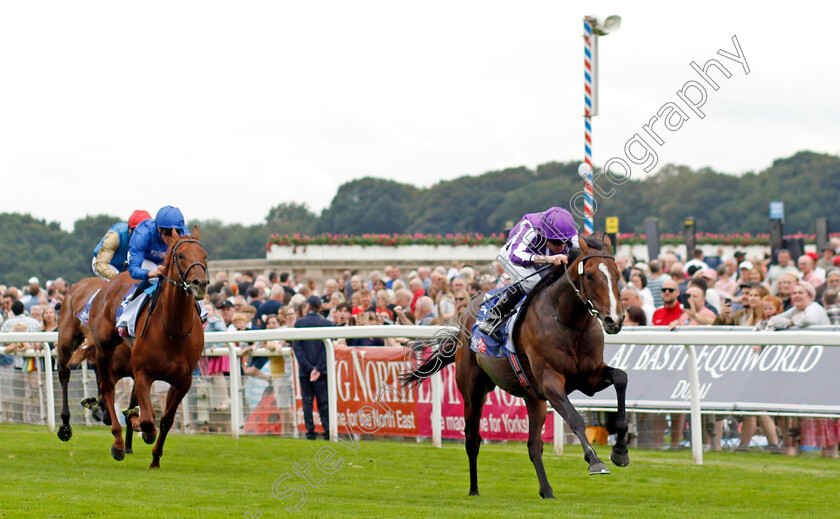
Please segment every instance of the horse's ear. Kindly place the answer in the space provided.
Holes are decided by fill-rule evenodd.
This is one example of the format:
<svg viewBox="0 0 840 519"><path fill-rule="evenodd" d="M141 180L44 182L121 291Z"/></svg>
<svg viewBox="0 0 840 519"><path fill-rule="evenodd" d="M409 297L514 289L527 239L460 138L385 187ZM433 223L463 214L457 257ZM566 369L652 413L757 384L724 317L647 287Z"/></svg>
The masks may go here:
<svg viewBox="0 0 840 519"><path fill-rule="evenodd" d="M193 230L192 233L195 239L200 241L200 232L197 224L194 224Z"/></svg>
<svg viewBox="0 0 840 519"><path fill-rule="evenodd" d="M161 236L164 242L167 246L169 248L171 248L177 241L179 237L177 233L173 232L168 236L164 234L161 235Z"/></svg>
<svg viewBox="0 0 840 519"><path fill-rule="evenodd" d="M587 255L589 252L589 247L584 237L583 236L579 236L579 240L578 240L580 248L581 251L583 255Z"/></svg>
<svg viewBox="0 0 840 519"><path fill-rule="evenodd" d="M603 235L603 242L609 253L612 254L613 250L612 247L612 243L609 234L605 233Z"/></svg>

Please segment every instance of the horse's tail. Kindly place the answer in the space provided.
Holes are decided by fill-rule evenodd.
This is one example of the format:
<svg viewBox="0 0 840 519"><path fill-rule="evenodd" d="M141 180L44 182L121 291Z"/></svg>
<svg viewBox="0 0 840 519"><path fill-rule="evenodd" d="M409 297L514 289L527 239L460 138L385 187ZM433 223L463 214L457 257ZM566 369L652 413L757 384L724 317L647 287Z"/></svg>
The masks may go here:
<svg viewBox="0 0 840 519"><path fill-rule="evenodd" d="M76 349L70 358L69 362L69 366L79 366L82 362L87 361L91 363L95 363L96 357L96 349L93 344L86 339L84 343Z"/></svg>
<svg viewBox="0 0 840 519"><path fill-rule="evenodd" d="M417 386L425 379L440 371L455 360L455 354L459 346L460 328L444 328L433 337L429 339L418 340L409 344L412 366L414 359L420 359L427 348L437 346L428 357L418 365L400 375L400 380L403 387Z"/></svg>

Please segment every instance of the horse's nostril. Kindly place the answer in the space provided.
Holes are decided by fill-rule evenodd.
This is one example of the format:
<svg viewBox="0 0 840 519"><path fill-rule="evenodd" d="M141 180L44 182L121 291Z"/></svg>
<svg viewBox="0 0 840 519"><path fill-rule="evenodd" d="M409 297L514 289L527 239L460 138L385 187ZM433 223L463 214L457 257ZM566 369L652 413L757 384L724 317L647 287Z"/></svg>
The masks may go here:
<svg viewBox="0 0 840 519"><path fill-rule="evenodd" d="M614 320L612 319L613 318L608 316L604 318L604 320L605 324L609 325L613 325L614 324Z"/></svg>

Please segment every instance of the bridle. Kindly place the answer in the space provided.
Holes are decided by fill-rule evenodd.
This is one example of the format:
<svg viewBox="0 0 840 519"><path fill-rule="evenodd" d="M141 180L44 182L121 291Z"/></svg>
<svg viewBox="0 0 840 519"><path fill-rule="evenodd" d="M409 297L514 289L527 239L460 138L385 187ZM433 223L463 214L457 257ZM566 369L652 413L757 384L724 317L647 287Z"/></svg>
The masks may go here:
<svg viewBox="0 0 840 519"><path fill-rule="evenodd" d="M580 280L580 289L576 285L569 274L569 268L563 273L574 290L576 295L586 308L591 316L598 318L600 318L600 314L599 312L589 298L585 296L584 283L584 267L585 261L591 258L599 257L612 259L614 262L614 257L607 254L588 254L578 259L577 273Z"/></svg>
<svg viewBox="0 0 840 519"><path fill-rule="evenodd" d="M170 261L174 261L177 269L180 282L176 281L163 274L159 276L167 282L183 289L186 295L190 297L190 285L186 280L186 276L193 267L200 266L207 275L207 269L205 264L201 262L195 262L189 265L186 270L182 270L180 263L174 256L181 245L185 243L194 243L200 245L200 241L193 239L185 239L180 241L172 248ZM169 339L177 342L185 340L191 336L192 330L184 336L179 338L173 337L166 327L165 318L160 321L164 331ZM141 335L145 334L146 325L151 315L152 310L150 309L146 317L146 322Z"/></svg>
<svg viewBox="0 0 840 519"><path fill-rule="evenodd" d="M200 245L200 241L193 239L184 239L175 244L171 252L172 256L171 261L174 261L177 269L180 280L176 281L164 275L159 276L166 281L183 289L187 295L190 295L190 285L186 280L186 276L193 267L198 266L202 268L207 276L207 266L202 262L195 262L191 264L183 272L180 264L174 256L181 245L187 243L194 243Z"/></svg>

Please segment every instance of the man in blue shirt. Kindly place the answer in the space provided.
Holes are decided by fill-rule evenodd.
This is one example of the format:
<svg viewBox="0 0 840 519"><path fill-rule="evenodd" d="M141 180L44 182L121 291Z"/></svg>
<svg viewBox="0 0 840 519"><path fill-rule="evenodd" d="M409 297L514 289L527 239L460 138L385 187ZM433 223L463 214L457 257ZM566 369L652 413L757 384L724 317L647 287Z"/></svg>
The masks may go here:
<svg viewBox="0 0 840 519"><path fill-rule="evenodd" d="M306 431L306 439L313 440L317 438L315 431L313 412L313 399L317 399L318 410L324 431L324 439L329 440L329 413L326 362L326 350L322 340L293 340L293 349L299 365L299 377L301 389L302 407ZM324 327L335 326L332 322L319 315L322 304L321 299L315 295L311 295L306 301L309 307L308 314L295 322L295 328L314 327Z"/></svg>
<svg viewBox="0 0 840 519"><path fill-rule="evenodd" d="M164 236L169 237L174 233L181 235L189 235L182 212L178 208L171 206L165 206L158 211L154 219L147 219L138 224L130 238L128 254L128 269L132 278L141 281L131 299L123 309L121 316L118 310L117 327L118 333L124 337L129 336L129 323L133 323L139 310L142 306L144 298L137 297L146 289L151 286L153 279L165 274L162 264L168 250L168 246L164 240ZM201 315L205 315L198 301L197 306Z"/></svg>

